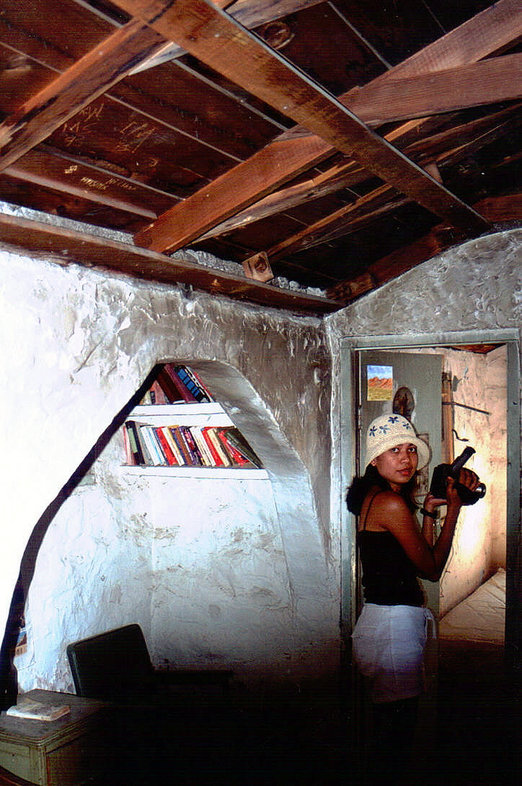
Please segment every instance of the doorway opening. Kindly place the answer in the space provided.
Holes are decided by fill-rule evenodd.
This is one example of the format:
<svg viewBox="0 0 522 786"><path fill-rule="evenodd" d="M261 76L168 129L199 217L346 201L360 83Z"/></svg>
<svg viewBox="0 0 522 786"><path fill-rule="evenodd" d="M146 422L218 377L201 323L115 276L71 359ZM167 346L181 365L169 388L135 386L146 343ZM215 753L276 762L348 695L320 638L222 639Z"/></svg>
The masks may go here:
<svg viewBox="0 0 522 786"><path fill-rule="evenodd" d="M346 339L343 343L341 408L342 476L344 490L359 471L359 454L368 422L381 413L395 411L407 415L423 438L427 433L433 455L429 476L438 462L449 463L469 444L476 452L469 464L486 483L488 492L480 505L470 506L459 523L455 545L441 580L427 602L445 627L437 655L438 677L434 697L439 720L449 712L456 725L454 739L459 739L461 751L449 751L470 771L486 764L482 754L476 758L477 740L484 739L484 757L496 740L500 748L509 738L512 698L509 685L515 673L520 642L520 577L516 567L520 527L518 501L520 428L518 332L505 330L428 336L393 336ZM350 651L349 637L362 603L355 540L356 523L343 504L342 554L343 558L342 617L346 652ZM369 381L377 388L375 369L388 377L388 395L370 402ZM354 677L354 713L360 712L359 684ZM440 360L439 371L433 371L432 357Z"/></svg>

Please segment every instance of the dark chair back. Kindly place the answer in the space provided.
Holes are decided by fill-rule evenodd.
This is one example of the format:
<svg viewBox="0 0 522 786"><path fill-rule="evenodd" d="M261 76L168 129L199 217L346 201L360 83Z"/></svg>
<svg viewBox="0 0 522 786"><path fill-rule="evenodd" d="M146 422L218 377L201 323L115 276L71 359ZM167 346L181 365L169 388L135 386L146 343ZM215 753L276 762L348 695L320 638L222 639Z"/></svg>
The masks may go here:
<svg viewBox="0 0 522 786"><path fill-rule="evenodd" d="M84 697L124 703L134 700L138 697L148 698L154 691L154 673L143 632L137 622L78 641L67 646L67 653L77 695Z"/></svg>
<svg viewBox="0 0 522 786"><path fill-rule="evenodd" d="M34 786L34 784L20 777L5 769L4 767L0 766L0 786Z"/></svg>

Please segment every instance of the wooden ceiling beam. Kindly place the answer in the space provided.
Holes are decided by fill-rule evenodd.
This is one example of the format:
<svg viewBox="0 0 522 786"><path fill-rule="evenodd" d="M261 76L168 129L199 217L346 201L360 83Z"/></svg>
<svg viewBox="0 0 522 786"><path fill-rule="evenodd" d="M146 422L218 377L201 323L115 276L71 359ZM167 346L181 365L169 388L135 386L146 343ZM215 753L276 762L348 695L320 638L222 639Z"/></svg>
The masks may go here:
<svg viewBox="0 0 522 786"><path fill-rule="evenodd" d="M177 0L176 4L164 3L149 4L149 0L117 0L124 10L137 15L144 22L149 22L159 34L177 41L192 54L248 91L327 141L335 148L349 155L370 171L449 223L458 226L471 235L485 231L489 227L484 219L386 141L372 131L336 99L298 69L206 0ZM185 244L179 237L184 228L173 220L174 208L135 236L135 243L159 251L170 251Z"/></svg>
<svg viewBox="0 0 522 786"><path fill-rule="evenodd" d="M376 80L351 95L349 103L350 109L362 120L370 125L379 125L389 122L426 116L522 98L522 53L515 53L431 73L415 75L405 78L389 79L383 82Z"/></svg>
<svg viewBox="0 0 522 786"><path fill-rule="evenodd" d="M316 176L273 192L267 196L213 228L199 238L198 242L231 233L275 214L290 210L307 202L338 192L345 188L353 188L368 178L368 173L354 161L348 161L331 167ZM402 149L407 156L412 157L422 166L424 161L447 165L454 163L467 154L476 151L510 129L517 121L516 116L518 105L470 122L462 122L440 133L436 132ZM395 132L391 132L390 137L398 141L402 140L402 133L395 137ZM465 139L465 143L455 148L455 141Z"/></svg>
<svg viewBox="0 0 522 786"><path fill-rule="evenodd" d="M173 259L134 246L36 221L0 213L0 243L42 255L42 258L62 264L81 264L131 276L143 280L174 285L185 284L210 293L274 308L281 308L300 313L319 315L334 312L343 306L329 298L309 294L305 291L284 289L249 279L242 275L234 275L179 259Z"/></svg>
<svg viewBox="0 0 522 786"><path fill-rule="evenodd" d="M337 210L282 241L273 247L264 250L271 263L286 255L306 250L319 244L331 241L356 231L386 213L394 211L408 202L408 199L393 199L394 189L388 189L389 202L385 207L383 203L386 192L382 187L373 190L352 204ZM504 132L509 121L496 123L492 129L485 130L481 127L477 138L469 140L459 147L442 152L434 159L429 158L431 162L428 166L435 166L453 164L462 158L478 150ZM474 209L488 221L491 221L489 214L475 205ZM453 136L458 136L459 127L455 128ZM522 123L522 119L518 116L515 120ZM459 130L462 137L463 128Z"/></svg>
<svg viewBox="0 0 522 786"><path fill-rule="evenodd" d="M488 197L476 203L475 207L486 219L492 223L499 223L511 221L522 221L522 192L494 197Z"/></svg>
<svg viewBox="0 0 522 786"><path fill-rule="evenodd" d="M201 241L232 232L275 214L292 209L308 201L312 201L360 183L367 175L366 171L355 162L351 161L343 164L336 164L325 171L300 183L291 185L283 189L271 193L245 210L238 213L226 221L214 227L198 239Z"/></svg>
<svg viewBox="0 0 522 786"><path fill-rule="evenodd" d="M442 252L466 239L464 234L454 228L442 224L436 226L426 235L410 244L399 249L369 265L364 273L339 283L327 291L329 297L347 304L393 279Z"/></svg>
<svg viewBox="0 0 522 786"><path fill-rule="evenodd" d="M53 133L56 129L116 83L135 71L140 65L150 61L165 46L166 40L148 26L134 20L118 28L83 57L57 76L53 81L29 99L14 113L0 124L0 172ZM273 0L268 7L260 0L238 0L234 5L234 13L248 27L266 23L308 5L316 5L320 0ZM222 0L221 5L229 5L228 0ZM45 50L42 55L45 62Z"/></svg>
<svg viewBox="0 0 522 786"><path fill-rule="evenodd" d="M385 212L391 211L408 202L407 198L398 196L396 190L388 186L383 186L332 213L264 251L271 263L286 256L312 247L320 243L325 242L336 233L342 234L360 228Z"/></svg>
<svg viewBox="0 0 522 786"><path fill-rule="evenodd" d="M246 28L251 29L287 16L291 14L316 5L325 0L272 0L267 4L266 0L228 0L224 2L214 3L225 9L237 21ZM136 67L133 73L155 67L163 63L180 57L185 54L185 49L169 41L160 51Z"/></svg>
<svg viewBox="0 0 522 786"><path fill-rule="evenodd" d="M200 237L217 225L261 199L277 188L331 155L334 151L330 145L314 135L298 136L284 135L183 202L171 215L179 219L179 236L176 246L181 247ZM454 67L481 59L512 42L522 33L522 11L518 0L500 0L495 5L485 10L376 79L382 83L387 79ZM349 101L349 93L340 98L345 102ZM233 204L229 194L236 195Z"/></svg>

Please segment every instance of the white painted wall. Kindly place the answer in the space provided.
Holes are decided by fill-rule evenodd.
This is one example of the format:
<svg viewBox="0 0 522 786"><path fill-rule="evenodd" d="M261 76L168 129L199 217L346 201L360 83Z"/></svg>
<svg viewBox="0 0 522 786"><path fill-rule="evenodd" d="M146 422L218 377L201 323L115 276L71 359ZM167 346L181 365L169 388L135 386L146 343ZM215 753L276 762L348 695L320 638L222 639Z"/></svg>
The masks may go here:
<svg viewBox="0 0 522 786"><path fill-rule="evenodd" d="M67 267L6 252L0 256L0 352L3 374L2 433L9 450L0 457L4 485L0 577L0 609L5 621L23 553L31 533L77 467L157 362L168 359L193 362L265 462L271 480L203 483L129 480L120 472L121 445L111 444L86 483L66 499L50 521L39 552L27 607L28 651L17 662L24 690L36 686L68 690L72 685L65 658L66 642L137 618L143 625L155 661L231 665L248 675L292 676L332 667L338 660L338 559L329 524L329 380L316 374L325 357L324 335L319 321L111 276L73 265ZM187 522L188 508L196 514Z"/></svg>

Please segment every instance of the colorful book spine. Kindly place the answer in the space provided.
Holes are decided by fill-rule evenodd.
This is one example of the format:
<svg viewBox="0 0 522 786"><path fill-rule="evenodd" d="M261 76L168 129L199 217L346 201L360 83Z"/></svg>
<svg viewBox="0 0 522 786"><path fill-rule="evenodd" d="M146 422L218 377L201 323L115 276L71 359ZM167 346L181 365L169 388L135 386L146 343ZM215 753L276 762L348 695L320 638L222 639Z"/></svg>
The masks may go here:
<svg viewBox="0 0 522 786"><path fill-rule="evenodd" d="M191 466L192 462L190 454L188 448L181 432L177 426L170 426L169 428L173 438L175 441L183 457L183 462L185 466Z"/></svg>
<svg viewBox="0 0 522 786"><path fill-rule="evenodd" d="M167 396L171 402L182 401L186 403L194 403L198 401L193 394L183 383L176 372L175 367L171 364L165 364L158 373L158 380L165 391Z"/></svg>
<svg viewBox="0 0 522 786"><path fill-rule="evenodd" d="M174 439L168 426L162 426L161 430L165 438L169 444L172 451L176 459L177 466L184 466L185 462L182 454Z"/></svg>
<svg viewBox="0 0 522 786"><path fill-rule="evenodd" d="M190 427L184 426L181 428L190 453L195 465L199 466L203 466L203 463L199 448L195 441Z"/></svg>
<svg viewBox="0 0 522 786"><path fill-rule="evenodd" d="M205 403L211 400L204 390L193 380L184 366L175 366L174 370L181 381L199 403Z"/></svg>
<svg viewBox="0 0 522 786"><path fill-rule="evenodd" d="M178 463L175 455L172 450L170 445L163 432L161 428L154 428L154 432L161 446L164 455L169 466L176 466Z"/></svg>
<svg viewBox="0 0 522 786"><path fill-rule="evenodd" d="M148 424L140 424L139 431L142 436L149 455L150 464L154 466L161 466L167 463L165 458L159 448L153 432L153 427Z"/></svg>
<svg viewBox="0 0 522 786"><path fill-rule="evenodd" d="M125 429L128 435L130 448L134 458L134 464L141 465L145 464L145 460L137 432L137 424L133 421L127 421L125 424Z"/></svg>

